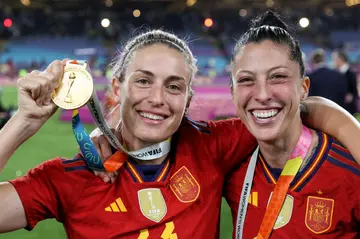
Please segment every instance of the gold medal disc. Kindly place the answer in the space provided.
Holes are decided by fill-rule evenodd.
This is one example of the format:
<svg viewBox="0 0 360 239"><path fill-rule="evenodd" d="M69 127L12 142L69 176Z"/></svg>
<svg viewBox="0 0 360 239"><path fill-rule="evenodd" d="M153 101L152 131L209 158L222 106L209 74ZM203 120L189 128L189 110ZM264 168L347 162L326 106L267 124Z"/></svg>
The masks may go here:
<svg viewBox="0 0 360 239"><path fill-rule="evenodd" d="M85 105L89 100L93 93L93 80L90 74L87 70L82 67L78 65L66 65L64 71L64 75L62 81L60 85L54 92L52 98L53 102L61 108L68 110L71 110L79 108Z"/></svg>

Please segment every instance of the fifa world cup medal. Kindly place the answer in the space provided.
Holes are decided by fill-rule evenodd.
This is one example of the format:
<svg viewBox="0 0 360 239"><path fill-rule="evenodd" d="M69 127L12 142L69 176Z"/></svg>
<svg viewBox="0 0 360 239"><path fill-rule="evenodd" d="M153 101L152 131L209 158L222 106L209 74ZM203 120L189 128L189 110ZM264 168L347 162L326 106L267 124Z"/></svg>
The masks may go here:
<svg viewBox="0 0 360 239"><path fill-rule="evenodd" d="M71 64L67 64L64 70L64 74L60 85L54 92L52 98L53 102L61 108L68 110L78 109L83 106L88 102L91 97L93 93L93 80L90 74L86 68L86 63L85 65Z"/></svg>

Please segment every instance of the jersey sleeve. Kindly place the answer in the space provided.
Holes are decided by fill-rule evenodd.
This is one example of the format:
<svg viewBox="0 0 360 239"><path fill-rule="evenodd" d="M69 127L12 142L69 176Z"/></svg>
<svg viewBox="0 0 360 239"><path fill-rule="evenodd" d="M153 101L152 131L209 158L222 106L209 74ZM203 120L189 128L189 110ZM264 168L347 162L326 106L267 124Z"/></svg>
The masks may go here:
<svg viewBox="0 0 360 239"><path fill-rule="evenodd" d="M219 166L226 174L234 167L245 160L249 154L253 151L257 144L255 139L247 129L243 122L239 119L233 118L235 119L231 119L219 121L209 122L208 125L213 136L212 138L214 150L219 160Z"/></svg>
<svg viewBox="0 0 360 239"><path fill-rule="evenodd" d="M65 170L62 164L62 160L58 158L47 161L32 169L25 176L9 181L15 188L22 202L25 212L28 224L26 228L28 230L32 230L38 222L50 218L54 218L62 223L65 213L72 207L78 193L81 189L81 185L78 183L71 183L65 174Z"/></svg>

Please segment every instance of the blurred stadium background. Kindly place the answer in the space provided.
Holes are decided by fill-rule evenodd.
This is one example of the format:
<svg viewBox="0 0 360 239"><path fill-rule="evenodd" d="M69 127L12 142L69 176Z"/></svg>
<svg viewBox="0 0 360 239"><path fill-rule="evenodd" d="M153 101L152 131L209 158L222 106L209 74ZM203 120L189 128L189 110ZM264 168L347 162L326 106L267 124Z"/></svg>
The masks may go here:
<svg viewBox="0 0 360 239"><path fill-rule="evenodd" d="M190 43L191 48L198 59L200 70L196 80L195 89L196 94L191 106L190 114L192 118L205 120L232 117L234 113L228 86L230 80L228 63L231 49L235 41L247 28L249 19L266 9L271 8L281 12L293 26L306 60L312 50L320 47L326 50L327 64L331 66L331 52L335 49L342 49L348 54L353 71L360 77L360 0L215 0L60 0L0 0L0 111L1 125L6 122L8 113L16 109L17 99L15 84L17 79L33 69L42 69L53 60L67 58L88 60L95 80L97 92L105 106L105 110L113 103L107 89L109 74L107 65L116 52L127 39L144 30L158 28L169 30L187 39ZM47 159L60 155L70 157L76 153L77 147L69 124L70 112L60 111L29 141L22 146L9 162L0 176L1 181L24 175L32 167ZM33 232L29 233L23 230L0 235L0 239L47 238L66 238L62 225L51 219L39 224ZM222 210L221 231L221 238L230 239L232 231L230 212L225 203ZM89 130L94 128L92 120L85 106L81 111L81 115Z"/></svg>

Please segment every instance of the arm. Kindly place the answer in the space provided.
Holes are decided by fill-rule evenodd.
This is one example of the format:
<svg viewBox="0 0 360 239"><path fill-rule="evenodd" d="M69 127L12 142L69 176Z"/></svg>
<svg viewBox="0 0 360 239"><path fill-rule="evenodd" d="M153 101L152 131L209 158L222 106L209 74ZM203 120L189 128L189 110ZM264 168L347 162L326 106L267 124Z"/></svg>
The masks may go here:
<svg viewBox="0 0 360 239"><path fill-rule="evenodd" d="M0 156L0 173L18 147L39 130L42 125L54 114L57 108L55 104L50 101L52 92L58 85L63 69L61 61L55 61L43 72L34 71L23 78L19 79L17 87L18 89L18 112L11 118L0 132L0 143L1 147ZM0 232L6 232L18 229L23 228L28 224L24 207L24 202L20 199L20 195L13 185L7 182L0 183L0 198L2 202L0 205ZM36 190L33 183L28 185L30 189L24 194L30 194Z"/></svg>
<svg viewBox="0 0 360 239"><path fill-rule="evenodd" d="M344 109L335 103L331 101L321 97L309 97L302 103L306 106L307 112L306 116L303 119L304 123L310 126L310 127L318 129L338 139L351 153L355 159L358 164L360 164L360 152L358 140L360 136L360 123Z"/></svg>
<svg viewBox="0 0 360 239"><path fill-rule="evenodd" d="M0 183L0 197L2 201L0 205L0 233L7 232L23 228L27 226L27 221L23 205L18 194L13 185L7 182L3 182L5 183Z"/></svg>
<svg viewBox="0 0 360 239"><path fill-rule="evenodd" d="M35 71L18 80L17 88L18 92L18 112L11 118L0 132L0 144L2 147L0 155L0 173L9 159L19 146L39 130L44 123L55 113L57 107L51 100L52 93L58 86L63 73L63 67L66 61L53 61L44 72Z"/></svg>
<svg viewBox="0 0 360 239"><path fill-rule="evenodd" d="M26 141L32 134L29 129L30 126L28 122L24 122L21 118L17 112L7 123L4 127L0 132L0 143L1 147L0 162L0 174L9 159L14 153L20 145Z"/></svg>

